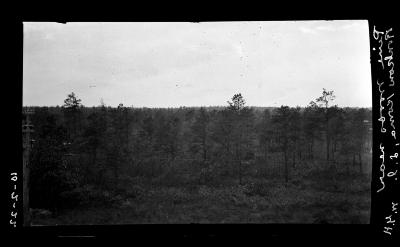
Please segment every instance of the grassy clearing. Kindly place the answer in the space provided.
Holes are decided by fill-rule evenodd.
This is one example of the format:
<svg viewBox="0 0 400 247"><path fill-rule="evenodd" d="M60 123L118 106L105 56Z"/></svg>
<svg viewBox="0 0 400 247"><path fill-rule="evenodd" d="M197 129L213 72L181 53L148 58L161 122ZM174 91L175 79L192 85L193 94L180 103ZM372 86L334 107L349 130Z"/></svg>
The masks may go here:
<svg viewBox="0 0 400 247"><path fill-rule="evenodd" d="M116 224L158 223L351 223L362 224L369 223L370 197L370 183L367 177L355 173L349 174L338 172L334 174L322 171L314 170L313 171L293 173L291 181L286 185L281 179L271 179L247 177L243 185L236 184L232 181L221 181L220 186L195 185L181 186L138 186L133 187L138 191L133 197L130 193L119 195L119 200L108 206L96 205L77 208L59 213L58 217L40 216L33 217L33 225L57 225Z"/></svg>

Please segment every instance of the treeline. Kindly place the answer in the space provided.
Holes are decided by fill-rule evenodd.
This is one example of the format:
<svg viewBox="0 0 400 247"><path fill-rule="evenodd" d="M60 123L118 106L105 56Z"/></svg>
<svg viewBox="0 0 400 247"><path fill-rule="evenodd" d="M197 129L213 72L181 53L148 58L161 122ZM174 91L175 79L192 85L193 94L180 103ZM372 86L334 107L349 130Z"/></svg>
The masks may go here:
<svg viewBox="0 0 400 247"><path fill-rule="evenodd" d="M363 173L363 154L370 153L371 145L371 110L364 108L341 108L331 105L334 99L333 92L324 89L322 95L305 108L282 106L273 110L247 107L241 94L235 94L224 109L186 107L165 109L135 108L124 107L121 103L118 107L108 107L103 104L98 107L84 107L74 93L69 94L62 107L35 107L35 113L31 118L35 131L33 135L33 149L31 154L30 201L32 208L47 208L54 211L79 204L108 203L121 199L121 195L137 196L141 186L195 186L204 184L215 186L225 182L242 184L250 177L260 177L277 176L287 183L291 178L291 171L315 164L320 169L339 169L348 173L352 172ZM278 171L271 169L278 167Z"/></svg>

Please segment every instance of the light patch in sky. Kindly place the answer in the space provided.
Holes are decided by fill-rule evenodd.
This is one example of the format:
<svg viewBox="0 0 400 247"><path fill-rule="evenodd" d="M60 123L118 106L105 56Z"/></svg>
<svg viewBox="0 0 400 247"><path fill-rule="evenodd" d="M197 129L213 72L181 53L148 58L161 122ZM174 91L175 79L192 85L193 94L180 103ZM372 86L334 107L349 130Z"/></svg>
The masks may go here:
<svg viewBox="0 0 400 247"><path fill-rule="evenodd" d="M54 23L24 22L23 100L23 105L48 106L61 105L68 94L74 91L85 106L99 105L102 98L107 105L116 106L121 102L126 106L149 107L209 106L224 105L236 93L242 93L248 105L255 106L305 106L320 95L323 88L336 91L336 103L340 106L372 107L372 92L369 49L368 21L307 21L249 22L161 23L72 23L62 24Z"/></svg>

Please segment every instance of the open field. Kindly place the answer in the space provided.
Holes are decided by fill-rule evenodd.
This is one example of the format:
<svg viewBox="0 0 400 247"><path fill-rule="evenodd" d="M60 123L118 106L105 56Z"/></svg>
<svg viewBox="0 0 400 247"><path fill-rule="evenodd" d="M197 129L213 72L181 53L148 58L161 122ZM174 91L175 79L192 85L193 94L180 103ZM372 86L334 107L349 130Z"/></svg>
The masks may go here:
<svg viewBox="0 0 400 247"><path fill-rule="evenodd" d="M223 181L217 186L195 185L179 186L157 186L149 184L145 186L134 186L131 191L127 191L118 195L107 205L101 204L88 207L84 206L60 212L58 216L34 216L33 225L125 224L158 223L334 223L349 223L364 224L369 223L370 197L370 181L367 174L362 176L356 173L348 174L340 172L334 175L322 171L310 170L308 174L301 173L293 174L294 178L286 186L282 179L246 178L244 185L239 185L232 181L227 180Z"/></svg>

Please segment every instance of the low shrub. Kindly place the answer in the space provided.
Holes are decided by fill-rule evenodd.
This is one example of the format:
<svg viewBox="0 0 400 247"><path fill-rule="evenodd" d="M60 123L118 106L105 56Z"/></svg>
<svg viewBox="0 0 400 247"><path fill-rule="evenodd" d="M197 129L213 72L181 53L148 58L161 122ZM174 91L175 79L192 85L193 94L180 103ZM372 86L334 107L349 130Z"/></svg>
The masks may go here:
<svg viewBox="0 0 400 247"><path fill-rule="evenodd" d="M246 184L244 188L244 192L246 195L253 196L266 196L270 195L268 184L267 184L263 182L251 182L247 184Z"/></svg>

